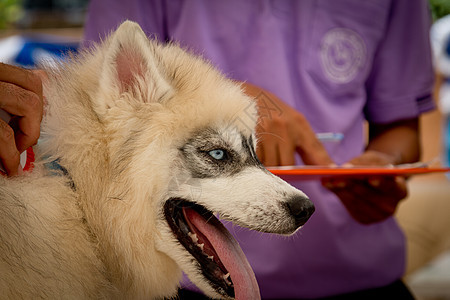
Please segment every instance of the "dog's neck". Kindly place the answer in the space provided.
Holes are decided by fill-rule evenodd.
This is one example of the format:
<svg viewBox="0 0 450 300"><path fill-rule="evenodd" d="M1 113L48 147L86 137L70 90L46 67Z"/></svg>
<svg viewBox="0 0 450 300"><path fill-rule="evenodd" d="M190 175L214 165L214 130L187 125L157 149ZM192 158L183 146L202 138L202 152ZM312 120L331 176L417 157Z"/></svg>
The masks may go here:
<svg viewBox="0 0 450 300"><path fill-rule="evenodd" d="M134 222L133 219L155 220L157 212L149 205L145 207L138 207L133 203L150 203L150 199L137 201L139 197L150 197L139 191L143 190L132 181L136 174L131 174L132 170L127 170L122 173L117 168L119 157L116 150L126 143L129 136L119 134L115 136L114 141L110 140L111 130L95 114L88 94L93 88L91 83L94 79L83 80L75 77L72 82L60 81L57 75L51 83L47 85L46 94L48 101L43 127L42 142L40 146L44 155L57 160L73 183L80 207L85 217L87 226L98 242L96 246L103 249L98 253L108 253L100 258L104 263L108 274L117 274L108 276L113 283L130 296L140 290L151 296L154 291L146 291L149 282L164 281L168 283L173 282L174 291L180 275L179 267L166 256L155 250L154 237L146 236L157 234L148 232L148 228L154 228L145 222ZM170 269L164 278L149 278L152 274L147 270L158 260L165 260ZM112 211L121 211L132 219L125 222ZM145 258L140 262L128 254L134 252L141 251L136 257ZM81 86L81 92L73 89L77 86Z"/></svg>

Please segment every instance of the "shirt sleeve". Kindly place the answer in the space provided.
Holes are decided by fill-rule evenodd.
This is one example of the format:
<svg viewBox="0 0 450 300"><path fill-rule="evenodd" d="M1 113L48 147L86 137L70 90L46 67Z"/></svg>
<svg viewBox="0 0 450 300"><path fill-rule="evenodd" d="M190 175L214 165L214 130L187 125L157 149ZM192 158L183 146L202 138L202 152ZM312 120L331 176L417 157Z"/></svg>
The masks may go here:
<svg viewBox="0 0 450 300"><path fill-rule="evenodd" d="M133 1L111 0L91 0L90 3L86 20L83 45L86 46L99 42L112 32L124 21L129 20L137 22L143 29L146 34L152 37L164 41L167 37L165 27L165 5L164 0L139 0Z"/></svg>
<svg viewBox="0 0 450 300"><path fill-rule="evenodd" d="M431 96L434 76L429 35L431 20L428 4L425 0L392 0L391 9L384 40L381 41L374 59L372 71L366 83L368 94L364 112L368 122L387 123L399 120L417 117L421 113L433 109L435 106Z"/></svg>

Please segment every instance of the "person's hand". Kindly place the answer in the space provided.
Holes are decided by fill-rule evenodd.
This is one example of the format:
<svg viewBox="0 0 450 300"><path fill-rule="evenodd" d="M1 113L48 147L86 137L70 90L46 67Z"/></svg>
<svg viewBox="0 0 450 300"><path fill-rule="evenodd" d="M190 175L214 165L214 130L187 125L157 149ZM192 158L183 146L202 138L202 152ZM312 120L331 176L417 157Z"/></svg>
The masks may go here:
<svg viewBox="0 0 450 300"><path fill-rule="evenodd" d="M261 162L266 166L273 166L294 165L295 161L294 157L295 153L299 153L304 163L312 165L328 165L333 163L322 143L317 139L315 134L305 117L293 108L286 104L273 94L260 88L245 82L243 85L247 94L255 98L258 107L259 117L257 129L258 144L257 151L257 155Z"/></svg>
<svg viewBox="0 0 450 300"><path fill-rule="evenodd" d="M304 116L272 94L248 83L244 83L245 92L256 99L259 113L257 133L259 143L257 150L258 158L267 166L291 165L295 163L294 157L295 153L299 153L305 165L335 165L323 145L319 140ZM353 218L363 224L369 224L381 221L393 215L400 200L404 199L407 195L406 178L399 176L379 176L363 178L331 178L323 179L322 184L338 196ZM411 146L417 143L414 137L417 133L416 120L406 120L394 125L371 125L372 134L370 138L372 148L385 150L387 152L368 150L361 155L351 160L346 164L356 166L385 166L399 163L399 155L387 155L386 153L402 153L410 162L417 158L416 147ZM402 151L404 148L413 150Z"/></svg>
<svg viewBox="0 0 450 300"><path fill-rule="evenodd" d="M363 224L369 224L382 221L393 215L399 202L407 196L406 178L399 176L372 176L374 177L345 179L341 178L328 178L322 180L322 184L337 195L353 218ZM348 164L350 166L385 166L391 164L392 159L388 155L375 151L365 151L362 155L351 160Z"/></svg>
<svg viewBox="0 0 450 300"><path fill-rule="evenodd" d="M22 170L19 168L20 160L20 154L28 148L36 144L40 134L40 125L43 115L43 111L42 72L29 70L1 63L0 64L0 108L11 115L11 120L7 123L0 118L0 161L4 169L9 176L17 175Z"/></svg>

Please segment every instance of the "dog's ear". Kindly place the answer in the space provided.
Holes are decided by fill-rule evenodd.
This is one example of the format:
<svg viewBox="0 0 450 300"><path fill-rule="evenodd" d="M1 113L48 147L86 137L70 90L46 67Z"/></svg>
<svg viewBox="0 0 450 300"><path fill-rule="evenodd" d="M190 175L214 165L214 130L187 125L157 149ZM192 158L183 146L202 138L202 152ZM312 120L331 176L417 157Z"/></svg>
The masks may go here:
<svg viewBox="0 0 450 300"><path fill-rule="evenodd" d="M124 93L133 93L139 90L139 81L145 80L145 89L149 97L142 98L141 101L146 102L154 102L163 100L171 94L172 88L159 67L154 48L138 24L130 21L126 21L120 25L118 29L113 33L110 43L106 51L101 73L99 84L100 97L96 98L102 103L97 103L98 113L103 114L110 108L115 105L115 99Z"/></svg>

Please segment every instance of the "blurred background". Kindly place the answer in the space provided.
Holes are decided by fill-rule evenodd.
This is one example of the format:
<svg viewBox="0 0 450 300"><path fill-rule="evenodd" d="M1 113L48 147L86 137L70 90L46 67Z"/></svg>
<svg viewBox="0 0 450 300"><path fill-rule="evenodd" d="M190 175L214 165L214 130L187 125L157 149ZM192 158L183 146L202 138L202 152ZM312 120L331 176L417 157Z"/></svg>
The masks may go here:
<svg viewBox="0 0 450 300"><path fill-rule="evenodd" d="M406 281L418 300L450 300L450 183L445 174L415 176L409 180L410 194L400 207L397 213L398 220L405 232L408 240L408 255ZM83 36L83 25L89 2L88 0L0 0L0 62L14 64L26 67L34 67L42 60L50 61L63 59L68 52L76 52ZM421 117L423 157L423 162L431 162L435 165L448 165L450 154L450 26L450 0L429 0L434 23L430 33L430 37L433 49L436 74L435 100L439 109Z"/></svg>
<svg viewBox="0 0 450 300"><path fill-rule="evenodd" d="M25 29L30 28L50 28L73 27L82 27L84 20L84 16L87 9L88 0L2 0L0 3L0 29L17 28Z"/></svg>
<svg viewBox="0 0 450 300"><path fill-rule="evenodd" d="M83 26L88 4L88 0L0 0L0 61L27 67L32 67L42 59L60 59L69 51L76 51L83 34Z"/></svg>

